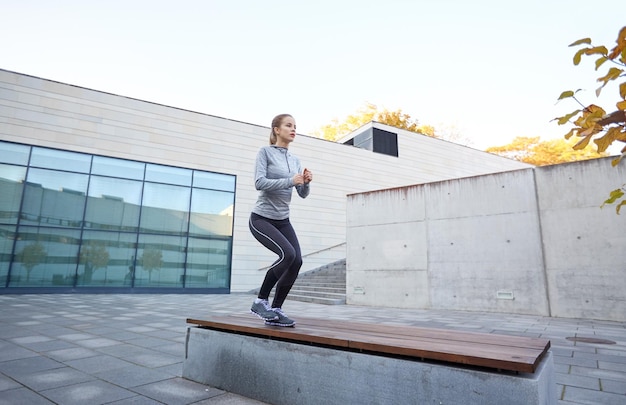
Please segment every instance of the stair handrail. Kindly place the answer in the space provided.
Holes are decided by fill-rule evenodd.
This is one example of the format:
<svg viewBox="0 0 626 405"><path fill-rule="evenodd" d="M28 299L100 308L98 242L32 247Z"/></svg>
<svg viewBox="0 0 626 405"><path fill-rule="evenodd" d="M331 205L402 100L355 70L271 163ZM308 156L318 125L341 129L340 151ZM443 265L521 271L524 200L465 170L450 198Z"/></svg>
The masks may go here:
<svg viewBox="0 0 626 405"><path fill-rule="evenodd" d="M303 259L327 251L346 245L346 242L343 242L332 246L326 247L322 249L312 252L309 253L302 256ZM271 267L271 265L269 265L258 269L258 271L265 271Z"/></svg>

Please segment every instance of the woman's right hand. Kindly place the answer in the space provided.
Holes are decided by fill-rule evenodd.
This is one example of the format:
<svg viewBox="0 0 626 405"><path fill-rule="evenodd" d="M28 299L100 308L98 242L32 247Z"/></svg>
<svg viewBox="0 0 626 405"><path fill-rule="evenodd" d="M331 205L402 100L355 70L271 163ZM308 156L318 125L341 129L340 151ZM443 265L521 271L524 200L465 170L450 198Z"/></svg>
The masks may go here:
<svg viewBox="0 0 626 405"><path fill-rule="evenodd" d="M294 185L300 185L304 184L304 176L301 174L296 174L293 178L292 180Z"/></svg>

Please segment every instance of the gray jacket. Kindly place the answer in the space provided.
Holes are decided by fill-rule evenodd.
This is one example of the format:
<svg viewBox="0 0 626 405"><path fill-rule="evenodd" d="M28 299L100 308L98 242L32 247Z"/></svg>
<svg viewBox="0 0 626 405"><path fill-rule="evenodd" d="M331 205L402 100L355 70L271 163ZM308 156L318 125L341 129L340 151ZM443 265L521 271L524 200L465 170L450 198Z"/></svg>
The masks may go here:
<svg viewBox="0 0 626 405"><path fill-rule="evenodd" d="M252 212L267 218L279 220L288 218L290 213L289 206L294 185L292 180L295 175L302 172L301 164L298 158L290 153L287 148L270 145L261 148L257 155L255 169L255 187L260 192ZM310 193L310 183L295 186L299 196L305 199Z"/></svg>

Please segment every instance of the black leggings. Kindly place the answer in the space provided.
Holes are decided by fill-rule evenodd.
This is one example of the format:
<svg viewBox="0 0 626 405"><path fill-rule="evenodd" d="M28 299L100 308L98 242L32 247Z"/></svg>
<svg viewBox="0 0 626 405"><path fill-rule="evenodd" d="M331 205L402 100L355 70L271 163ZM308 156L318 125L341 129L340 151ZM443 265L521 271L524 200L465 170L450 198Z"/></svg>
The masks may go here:
<svg viewBox="0 0 626 405"><path fill-rule="evenodd" d="M264 246L278 255L278 259L272 264L267 272L258 295L259 299L268 299L272 288L276 285L276 289L272 305L273 308L281 308L283 303L287 296L297 277L302 264L301 252L298 240L294 230L288 218L283 220L274 220L252 213L250 217L249 224L250 229L254 237Z"/></svg>

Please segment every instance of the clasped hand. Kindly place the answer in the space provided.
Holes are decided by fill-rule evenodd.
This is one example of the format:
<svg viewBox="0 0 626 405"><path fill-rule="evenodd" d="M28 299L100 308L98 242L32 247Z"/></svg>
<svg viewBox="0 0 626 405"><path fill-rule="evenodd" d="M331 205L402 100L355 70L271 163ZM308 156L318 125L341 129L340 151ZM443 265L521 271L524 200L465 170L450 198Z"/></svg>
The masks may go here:
<svg viewBox="0 0 626 405"><path fill-rule="evenodd" d="M312 181L313 177L311 171L306 168L305 168L302 174L297 174L293 177L293 181L294 185L297 185L306 184Z"/></svg>

